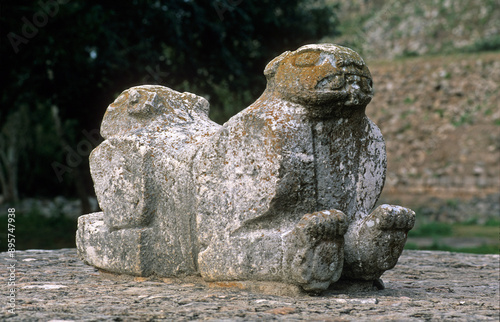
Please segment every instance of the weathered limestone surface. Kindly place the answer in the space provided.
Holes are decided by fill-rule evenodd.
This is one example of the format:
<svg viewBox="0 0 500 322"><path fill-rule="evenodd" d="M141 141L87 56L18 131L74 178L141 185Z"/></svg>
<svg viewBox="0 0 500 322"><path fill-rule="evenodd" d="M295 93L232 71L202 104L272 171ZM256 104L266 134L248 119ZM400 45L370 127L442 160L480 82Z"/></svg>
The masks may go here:
<svg viewBox="0 0 500 322"><path fill-rule="evenodd" d="M268 281L289 283L311 291L322 291L341 279L375 281L386 271L395 266L406 241L407 232L413 227L415 213L409 209L385 204L373 210L383 187L386 169L385 143L378 127L365 116L365 109L373 95L371 75L362 58L351 49L329 44L304 46L293 52L286 52L272 60L265 68L267 89L254 103L221 126L208 119L208 101L198 96L157 86L140 86L124 91L108 109L103 120L101 132L106 140L91 153L90 165L101 212L80 217L76 243L80 256L89 264L113 272L142 276L156 275L165 277L200 274L205 281Z"/></svg>
<svg viewBox="0 0 500 322"><path fill-rule="evenodd" d="M96 193L102 212L80 217L77 244L82 255L90 264L112 271L135 275L147 276L153 273L163 276L183 275L196 273L195 250L196 245L195 226L195 188L192 167L192 160L201 143L219 127L208 119L209 104L204 98L188 93L180 93L161 86L141 86L125 91L108 107L101 126L101 134L106 140L93 151L90 157L90 166Z"/></svg>
<svg viewBox="0 0 500 322"><path fill-rule="evenodd" d="M269 320L292 321L466 321L498 321L500 312L499 281L499 255L484 255L423 251L404 251L397 266L382 276L386 286L385 290L360 292L338 292L329 290L318 296L311 296L304 293L293 296L292 290L272 282L256 282L254 286L235 283L208 283L197 277L175 278L157 278L131 277L100 272L79 260L75 249L56 250L33 250L16 252L16 306L14 315L7 313L7 295L1 305L0 321L47 321L54 320L77 321L198 321L206 320L229 321L265 321ZM0 259L4 265L0 273L2 281L7 281L10 274L6 266L11 263L8 253L0 253Z"/></svg>

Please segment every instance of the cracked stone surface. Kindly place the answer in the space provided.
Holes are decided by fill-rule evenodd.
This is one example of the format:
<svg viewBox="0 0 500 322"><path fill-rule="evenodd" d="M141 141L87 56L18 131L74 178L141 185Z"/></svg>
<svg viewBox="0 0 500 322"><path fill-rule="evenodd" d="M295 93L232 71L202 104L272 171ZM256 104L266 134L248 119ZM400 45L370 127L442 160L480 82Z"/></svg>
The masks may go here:
<svg viewBox="0 0 500 322"><path fill-rule="evenodd" d="M6 294L1 307L0 319L6 321L56 320L75 321L101 321L105 320L126 321L191 321L212 320L249 321L262 320L295 321L307 320L336 321L498 321L500 312L499 283L499 255L482 255L429 251L404 251L397 266L382 275L386 288L382 290L337 291L330 289L317 296L297 292L290 285L270 282L240 283L207 283L197 276L181 278L147 278L105 273L85 264L78 258L76 249L38 250L16 251L14 263L7 253L0 253L3 266L1 277L4 282L9 278L8 265L15 263L16 300L14 314L8 312Z"/></svg>

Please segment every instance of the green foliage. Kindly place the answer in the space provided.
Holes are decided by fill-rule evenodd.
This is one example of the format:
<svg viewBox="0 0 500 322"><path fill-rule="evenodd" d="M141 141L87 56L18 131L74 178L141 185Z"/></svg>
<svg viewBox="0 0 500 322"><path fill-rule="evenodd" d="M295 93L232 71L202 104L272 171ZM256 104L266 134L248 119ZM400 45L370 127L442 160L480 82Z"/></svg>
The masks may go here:
<svg viewBox="0 0 500 322"><path fill-rule="evenodd" d="M469 218L464 222L461 223L462 225L469 226L477 225L478 223L478 218L476 217L473 217Z"/></svg>
<svg viewBox="0 0 500 322"><path fill-rule="evenodd" d="M489 116L493 114L493 110L490 108L489 108L485 110L484 113L485 116Z"/></svg>
<svg viewBox="0 0 500 322"><path fill-rule="evenodd" d="M495 34L485 38L479 39L472 45L467 48L466 47L466 51L471 52L494 51L496 51L500 50L500 35L496 34Z"/></svg>
<svg viewBox="0 0 500 322"><path fill-rule="evenodd" d="M72 194L83 185L91 191L87 155L80 155L81 160L70 165L61 182L50 165L55 161L67 167L68 149L76 150L79 143L86 139L82 131L98 130L106 107L125 89L142 84L159 84L181 91L190 91L210 99L212 114L215 121L221 123L256 99L265 87L265 79L262 73L266 63L285 50L292 50L304 44L316 42L325 35L335 34L336 19L334 6L322 0L281 0L245 1L213 0L209 1L169 0L124 1L118 4L106 1L67 1L63 5L57 1L28 0L20 2L2 2L0 46L2 61L0 65L0 83L2 90L0 97L0 130L7 128L8 117L25 105L28 117L23 136L27 141L27 148L19 152L18 168L21 196ZM88 182L78 181L79 188L74 184L79 176L85 176Z"/></svg>
<svg viewBox="0 0 500 322"><path fill-rule="evenodd" d="M463 114L456 116L452 118L451 122L454 127L459 127L468 124L473 124L474 122L474 117L473 112L469 111L470 110L465 110L463 113Z"/></svg>
<svg viewBox="0 0 500 322"><path fill-rule="evenodd" d="M449 199L447 200L446 201L446 205L451 208L453 209L457 209L459 204L459 200L457 199Z"/></svg>
<svg viewBox="0 0 500 322"><path fill-rule="evenodd" d="M405 249L412 250L425 250L444 251L464 253L483 254L499 254L500 252L499 247L495 245L483 245L476 247L469 248L455 247L450 246L441 244L437 241L434 241L433 244L427 247L420 247L414 243L408 243L405 245Z"/></svg>
<svg viewBox="0 0 500 322"><path fill-rule="evenodd" d="M498 254L500 245L498 240L500 223L497 219L491 219L483 224L478 224L477 217L471 217L467 222L450 224L439 222L430 222L424 218L417 216L417 222L414 228L409 232L408 237L414 239L405 245L405 249L420 250L435 250L483 254ZM480 240L487 240L490 241L474 247L458 247L446 243L440 238L449 237L460 239L480 238ZM421 246L416 242L420 239L425 241L432 238L432 244L428 246Z"/></svg>
<svg viewBox="0 0 500 322"><path fill-rule="evenodd" d="M32 212L22 214L18 213L16 215L15 228L16 250L35 249L75 248L75 234L77 225L77 221L64 216L60 213L54 215L48 218L40 214L35 208ZM0 251L7 251L7 216L3 214L0 218Z"/></svg>
<svg viewBox="0 0 500 322"><path fill-rule="evenodd" d="M438 109L435 109L434 113L438 114L440 118L443 118L444 117L445 109L440 108L436 108Z"/></svg>
<svg viewBox="0 0 500 322"><path fill-rule="evenodd" d="M410 122L406 122L399 128L398 129L396 133L398 134L403 133L410 129L411 129L411 124Z"/></svg>
<svg viewBox="0 0 500 322"><path fill-rule="evenodd" d="M398 58L406 58L415 57L419 56L419 53L415 51L405 49L403 52Z"/></svg>
<svg viewBox="0 0 500 322"><path fill-rule="evenodd" d="M450 224L443 223L439 222L433 222L429 223L426 223L418 226L411 230L408 235L410 237L427 237L446 236L450 236L452 233L452 228Z"/></svg>
<svg viewBox="0 0 500 322"><path fill-rule="evenodd" d="M494 227L499 228L500 226L500 220L496 219L491 218L493 219L488 219L485 224L485 226L490 227Z"/></svg>
<svg viewBox="0 0 500 322"><path fill-rule="evenodd" d="M211 109L210 114L211 119L215 120L219 120L221 123L237 113L245 107L246 107L247 103L257 98L252 95L251 90L231 91L229 86L225 81L220 84L214 85L213 89L214 91L214 95L220 99L221 105L216 109Z"/></svg>
<svg viewBox="0 0 500 322"><path fill-rule="evenodd" d="M407 104L411 104L415 102L416 100L416 98L415 97L411 97L407 96L406 98L405 96L404 103ZM405 113L404 111L402 115L404 119L406 117L408 116L408 115L413 113L413 111L405 111Z"/></svg>

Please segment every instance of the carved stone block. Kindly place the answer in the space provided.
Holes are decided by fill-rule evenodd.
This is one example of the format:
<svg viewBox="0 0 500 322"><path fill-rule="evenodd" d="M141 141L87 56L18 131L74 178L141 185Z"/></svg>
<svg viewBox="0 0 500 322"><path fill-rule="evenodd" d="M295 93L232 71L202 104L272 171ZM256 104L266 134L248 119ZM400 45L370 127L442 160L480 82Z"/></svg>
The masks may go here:
<svg viewBox="0 0 500 322"><path fill-rule="evenodd" d="M142 275L175 276L197 274L210 281L240 280L275 281L299 285L307 291L322 291L340 279L359 280L376 280L387 270L395 266L406 241L407 232L414 226L415 214L408 208L386 205L373 209L383 187L386 168L385 143L378 127L365 116L365 109L373 95L371 75L362 58L351 49L331 44L304 46L295 51L283 53L268 64L264 72L267 79L267 89L254 103L221 126L208 119L209 104L204 98L188 93L182 93L160 86L138 86L124 92L107 109L100 132L106 140L91 153L90 160L91 172L102 213L81 216L78 227L77 244L80 256L89 264L112 272Z"/></svg>

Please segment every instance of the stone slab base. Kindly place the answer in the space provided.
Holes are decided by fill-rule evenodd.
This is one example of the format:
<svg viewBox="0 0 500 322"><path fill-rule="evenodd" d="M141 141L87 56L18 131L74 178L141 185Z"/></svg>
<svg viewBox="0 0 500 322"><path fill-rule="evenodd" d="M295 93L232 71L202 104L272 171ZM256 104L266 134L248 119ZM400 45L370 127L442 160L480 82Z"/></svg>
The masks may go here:
<svg viewBox="0 0 500 322"><path fill-rule="evenodd" d="M10 258L8 253L0 253L0 257L5 265L0 272L1 278L6 282L10 277L9 264L15 263L15 280L16 285L14 314L9 313L7 292L0 316L1 321L52 320L126 320L163 320L174 321L197 320L220 320L241 321L274 320L369 321L378 320L389 321L499 321L499 255L482 255L426 251L404 251L397 266L383 275L385 290L367 291L347 291L329 290L320 295L295 294L293 289L282 288L282 295L267 295L266 290L272 289L272 283L250 285L243 282L203 283L199 277L173 278L160 279L119 275L101 272L78 259L76 249L32 250L15 252L15 262Z"/></svg>

